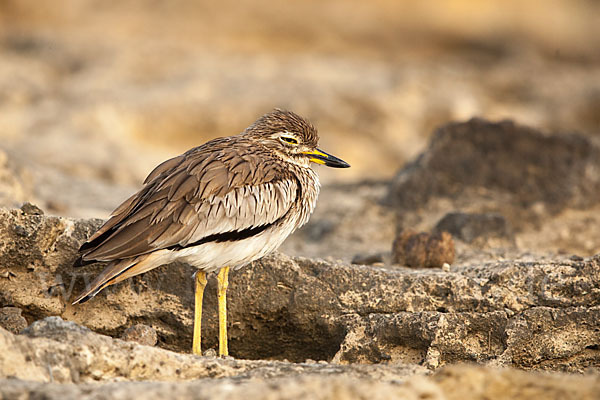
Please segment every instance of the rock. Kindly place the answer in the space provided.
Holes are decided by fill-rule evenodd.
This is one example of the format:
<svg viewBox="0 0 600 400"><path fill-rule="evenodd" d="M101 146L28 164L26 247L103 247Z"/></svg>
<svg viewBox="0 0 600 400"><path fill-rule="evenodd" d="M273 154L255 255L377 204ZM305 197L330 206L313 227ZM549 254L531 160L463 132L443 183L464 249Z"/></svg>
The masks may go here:
<svg viewBox="0 0 600 400"><path fill-rule="evenodd" d="M384 257L382 253L373 253L369 254L358 254L354 256L352 260L352 264L367 265L371 265L384 262Z"/></svg>
<svg viewBox="0 0 600 400"><path fill-rule="evenodd" d="M345 365L267 361L254 361L212 358L181 354L123 341L94 333L88 329L56 317L50 317L34 323L18 337L0 328L0 398L19 398L26 394L31 398L41 396L47 399L104 398L118 399L131 397L142 391L148 399L169 397L185 398L220 398L237 399L280 398L283 390L288 399L313 397L317 392L322 399L357 398L415 398L446 399L483 398L492 399L513 398L517 395L524 399L597 398L600 394L600 385L596 376L569 376L558 374L543 374L463 365L445 367L429 378L426 369L410 364L394 363L374 365ZM135 383L122 380L140 381Z"/></svg>
<svg viewBox="0 0 600 400"><path fill-rule="evenodd" d="M389 253L389 245L395 237L395 225L394 210L381 204L381 200L388 190L389 182L385 181L372 182L367 181L349 184L329 185L322 188L315 211L308 223L288 238L281 247L281 251L287 254L313 258L326 258L351 262L354 254L371 255Z"/></svg>
<svg viewBox="0 0 600 400"><path fill-rule="evenodd" d="M429 269L413 270L400 267L363 266L286 256L276 253L231 274L228 294L230 351L235 358L289 360L299 362L309 359L320 361L379 363L386 361L423 365L433 369L449 364L464 361L487 362L524 368L581 372L600 362L596 349L600 340L600 258L531 260L512 260L481 263L453 264L450 272ZM101 265L75 269L71 267L77 247L101 222L96 220L72 220L48 216L24 215L18 210L0 210L0 265L9 266L16 276L10 280L0 278L0 306L12 305L20 308L34 320L54 315L85 325L94 330L117 337L130 326L141 323L153 327L161 338L159 346L188 354L191 348L193 319L193 268L181 265L164 266L110 288L85 304L73 306L70 300L101 269ZM203 321L203 349L217 348L216 281L210 276L205 294ZM16 233L14 226L22 226L26 235Z"/></svg>
<svg viewBox="0 0 600 400"><path fill-rule="evenodd" d="M5 329L14 334L17 334L27 327L28 324L26 319L22 315L22 309L15 307L2 307L0 310L0 327Z"/></svg>
<svg viewBox="0 0 600 400"><path fill-rule="evenodd" d="M86 328L72 322L65 321L58 317L49 317L31 324L21 335L15 336L0 328L0 352L4 355L0 360L0 380L10 377L40 382L76 383L121 380L186 381L207 378L269 379L280 377L292 377L313 374L362 378L375 378L381 381L401 380L409 375L427 373L423 367L399 364L386 366L356 365L351 366L323 364L296 364L274 361L255 361L201 357L189 354L179 354L169 351L115 339L97 334Z"/></svg>
<svg viewBox="0 0 600 400"><path fill-rule="evenodd" d="M315 398L325 400L346 400L371 398L379 400L394 399L420 399L445 400L438 387L428 380L416 378L403 385L391 382L379 382L374 379L320 376L315 374L296 378L274 378L241 382L237 379L202 379L191 382L148 382L69 385L45 384L15 380L7 380L1 383L0 394L13 399L25 394L50 400L55 399L65 400L74 399L103 399L108 398L116 400L129 399L143 393L146 399L162 399L166 398L211 400L300 399Z"/></svg>
<svg viewBox="0 0 600 400"><path fill-rule="evenodd" d="M212 348L210 348L203 351L203 356L206 357L213 358L217 357L217 353L216 349Z"/></svg>
<svg viewBox="0 0 600 400"><path fill-rule="evenodd" d="M589 138L579 135L545 135L533 129L515 124L509 121L494 123L479 119L473 119L465 123L451 123L437 130L427 150L411 165L403 169L395 178L390 191L388 201L402 208L412 209L423 206L433 197L446 197L458 203L467 198L478 197L482 199L495 192L501 197L496 199L498 206L507 199L512 200L507 206L513 211L508 218L538 203L544 204L550 214L556 213L568 206L573 207L585 207L596 203L600 188L600 172L593 172L600 170L600 150Z"/></svg>
<svg viewBox="0 0 600 400"><path fill-rule="evenodd" d="M44 215L44 213L42 209L35 205L28 202L25 202L20 208L21 211L26 215Z"/></svg>
<svg viewBox="0 0 600 400"><path fill-rule="evenodd" d="M370 398L379 400L392 399L423 399L444 400L438 387L430 381L416 378L405 385L387 382L379 382L373 379L310 375L297 378L274 378L249 382L240 382L234 379L203 379L192 382L150 382L71 385L47 384L9 380L1 382L0 394L12 398L18 398L22 395L27 394L34 398L69 400L110 398L116 400L129 399L143 393L145 398L150 400L167 398L211 400L300 399L315 398L325 400L346 400Z"/></svg>
<svg viewBox="0 0 600 400"><path fill-rule="evenodd" d="M219 399L306 398L335 399L396 399L460 399L477 398L494 399L515 398L528 399L597 398L600 394L600 385L597 376L570 376L554 373L543 374L505 369L463 365L444 367L430 377L426 369L413 364L391 363L372 365L357 364L351 365L240 360L212 358L181 354L124 341L93 333L88 329L56 317L50 317L32 324L22 335L16 336L0 328L0 398L91 399L126 399L144 393L144 398Z"/></svg>
<svg viewBox="0 0 600 400"><path fill-rule="evenodd" d="M127 329L121 336L122 340L136 342L140 344L148 346L152 346L156 345L158 341L158 337L156 331L152 327L142 324L136 324Z"/></svg>
<svg viewBox="0 0 600 400"><path fill-rule="evenodd" d="M72 264L76 256L76 250L83 241L99 228L102 220L76 220L57 217L24 213L17 209L9 210L0 208L0 264L8 269L13 276L9 279L0 279L0 305L15 305L37 318L49 315L61 315L65 309L65 297L72 295L74 281L70 279L73 274Z"/></svg>
<svg viewBox="0 0 600 400"><path fill-rule="evenodd" d="M417 233L410 231L402 231L394 241L392 248L392 262L410 267L419 268L429 267L440 268L445 264L449 264L453 263L455 254L454 243L450 234L446 232L438 232L433 234L423 233Z"/></svg>
<svg viewBox="0 0 600 400"><path fill-rule="evenodd" d="M588 376L530 373L522 371L509 369L495 369L476 367L464 365L460 365L442 369L431 378L446 396L450 400L477 399L518 399L523 400L546 399L552 400L573 399L592 399L600 397L600 383L596 376Z"/></svg>
<svg viewBox="0 0 600 400"><path fill-rule="evenodd" d="M12 271L6 270L2 270L4 271L0 272L0 278L2 278L10 280L14 277L16 276Z"/></svg>
<svg viewBox="0 0 600 400"><path fill-rule="evenodd" d="M471 230L484 224L493 231L485 235L509 236L512 227L515 243L519 248L537 252L564 252L592 255L600 252L600 244L588 238L600 236L600 146L586 136L574 134L548 134L508 121L496 123L478 119L473 119L464 123L450 123L438 129L433 136L427 149L413 162L405 166L392 181L385 202L397 211L397 231L408 229L429 231L445 216L458 210L465 215L471 215L465 221L455 221L456 226L444 226L468 238L474 237ZM503 249L513 245L512 240L496 243ZM486 214L486 221L472 215ZM501 215L506 221L506 228L502 220L491 215Z"/></svg>
<svg viewBox="0 0 600 400"><path fill-rule="evenodd" d="M485 213L487 214L475 213L452 212L445 215L437 224L434 229L438 232L448 232L455 238L471 243L477 240L502 239L509 240L513 239L510 225L502 215L494 213Z"/></svg>

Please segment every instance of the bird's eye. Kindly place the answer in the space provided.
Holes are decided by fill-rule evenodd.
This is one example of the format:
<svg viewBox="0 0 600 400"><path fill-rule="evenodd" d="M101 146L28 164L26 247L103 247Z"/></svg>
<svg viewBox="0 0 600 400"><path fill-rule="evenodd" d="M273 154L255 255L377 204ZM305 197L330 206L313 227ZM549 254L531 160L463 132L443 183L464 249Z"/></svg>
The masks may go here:
<svg viewBox="0 0 600 400"><path fill-rule="evenodd" d="M297 139L293 138L295 137L285 136L281 136L280 139L285 142L288 143L292 144L297 145L298 143Z"/></svg>

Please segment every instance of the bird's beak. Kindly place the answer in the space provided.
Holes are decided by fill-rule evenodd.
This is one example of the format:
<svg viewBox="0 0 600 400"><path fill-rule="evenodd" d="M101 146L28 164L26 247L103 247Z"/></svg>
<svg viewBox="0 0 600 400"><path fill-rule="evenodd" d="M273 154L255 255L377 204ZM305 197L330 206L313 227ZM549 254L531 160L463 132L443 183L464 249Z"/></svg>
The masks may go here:
<svg viewBox="0 0 600 400"><path fill-rule="evenodd" d="M318 149L311 151L305 152L303 153L310 156L309 160L313 162L331 167L338 168L347 168L351 166L344 161L334 156L324 152Z"/></svg>

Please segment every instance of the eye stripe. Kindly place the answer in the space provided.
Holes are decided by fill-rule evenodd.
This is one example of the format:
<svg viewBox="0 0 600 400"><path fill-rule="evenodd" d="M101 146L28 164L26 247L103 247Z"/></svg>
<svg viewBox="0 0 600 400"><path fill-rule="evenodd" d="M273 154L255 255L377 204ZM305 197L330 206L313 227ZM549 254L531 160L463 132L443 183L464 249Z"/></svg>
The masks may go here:
<svg viewBox="0 0 600 400"><path fill-rule="evenodd" d="M294 144L298 144L298 141L294 138L286 136L281 136L280 139L288 143Z"/></svg>

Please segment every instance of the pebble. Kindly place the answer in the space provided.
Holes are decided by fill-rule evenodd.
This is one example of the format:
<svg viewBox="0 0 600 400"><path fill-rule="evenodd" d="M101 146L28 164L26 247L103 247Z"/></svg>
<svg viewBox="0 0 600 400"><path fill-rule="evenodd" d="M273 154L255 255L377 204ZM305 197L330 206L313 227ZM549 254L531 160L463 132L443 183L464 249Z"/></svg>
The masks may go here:
<svg viewBox="0 0 600 400"><path fill-rule="evenodd" d="M121 339L128 341L136 342L143 345L150 346L155 346L158 340L158 336L154 328L143 324L136 324L127 329L121 336Z"/></svg>
<svg viewBox="0 0 600 400"><path fill-rule="evenodd" d="M353 263L351 264L366 265L370 265L379 264L383 263L384 259L383 260L383 255L379 253L375 254L356 254L353 258L351 262Z"/></svg>
<svg viewBox="0 0 600 400"><path fill-rule="evenodd" d="M21 207L20 209L23 213L25 215L44 215L44 211L37 206L28 202L25 202Z"/></svg>
<svg viewBox="0 0 600 400"><path fill-rule="evenodd" d="M392 249L392 262L394 263L416 268L432 267L435 268L442 268L445 263L450 264L454 261L455 253L455 249L454 242L451 235L447 232L426 233L424 232L418 233L411 231L403 231L398 235L394 241Z"/></svg>
<svg viewBox="0 0 600 400"><path fill-rule="evenodd" d="M14 334L19 334L22 330L28 326L27 320L22 316L22 310L17 307L4 307L0 309L0 327L5 329Z"/></svg>
<svg viewBox="0 0 600 400"><path fill-rule="evenodd" d="M216 358L217 356L217 351L211 347L203 352L203 356L207 357Z"/></svg>

